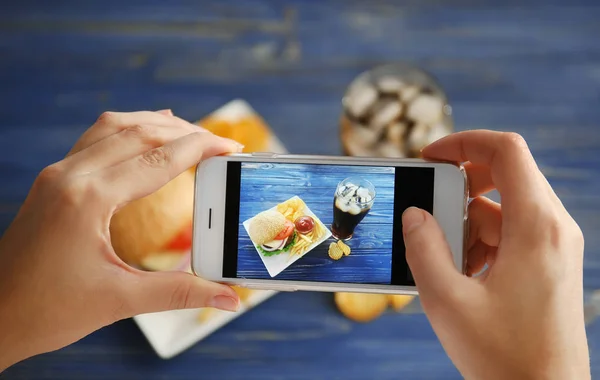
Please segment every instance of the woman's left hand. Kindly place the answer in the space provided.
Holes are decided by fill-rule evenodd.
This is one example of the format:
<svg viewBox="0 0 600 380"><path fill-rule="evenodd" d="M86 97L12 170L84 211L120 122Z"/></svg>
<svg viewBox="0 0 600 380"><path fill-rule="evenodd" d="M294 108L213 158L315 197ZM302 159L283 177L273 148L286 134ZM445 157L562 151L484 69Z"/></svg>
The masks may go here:
<svg viewBox="0 0 600 380"><path fill-rule="evenodd" d="M165 111L154 112L104 113L83 135L65 159L45 168L36 179L17 216L0 241L0 372L12 364L31 356L61 348L106 325L139 314L173 309L211 307L234 311L240 306L238 296L231 287L206 281L186 273L153 273L137 270L123 263L112 249L108 226L114 213L126 204L154 192L178 175L207 157L241 150L239 144L212 134Z"/></svg>

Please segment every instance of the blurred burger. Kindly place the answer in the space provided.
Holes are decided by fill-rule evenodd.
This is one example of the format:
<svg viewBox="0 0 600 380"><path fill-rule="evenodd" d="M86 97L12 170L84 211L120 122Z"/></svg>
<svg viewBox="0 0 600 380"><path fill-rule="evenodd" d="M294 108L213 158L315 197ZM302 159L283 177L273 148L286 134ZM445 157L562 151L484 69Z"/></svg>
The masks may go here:
<svg viewBox="0 0 600 380"><path fill-rule="evenodd" d="M277 211L268 210L257 214L252 220L249 225L248 231L251 239L259 248L265 256L270 256L279 254L288 251L291 247L295 240L295 228L293 223L286 219L284 215Z"/></svg>
<svg viewBox="0 0 600 380"><path fill-rule="evenodd" d="M118 256L128 264L148 270L189 270L190 254L192 242L192 227L194 199L195 166L175 178L157 191L143 198L130 203L113 215L110 226L111 241ZM245 145L245 152L267 150L271 137L271 132L264 120L250 110L241 112L227 106L196 122L216 135L233 139Z"/></svg>
<svg viewBox="0 0 600 380"><path fill-rule="evenodd" d="M188 270L191 245L192 241L192 228L194 193L194 175L192 171L185 171L157 191L143 198L130 203L117 212L112 218L110 226L111 241L117 255L128 264L150 270Z"/></svg>

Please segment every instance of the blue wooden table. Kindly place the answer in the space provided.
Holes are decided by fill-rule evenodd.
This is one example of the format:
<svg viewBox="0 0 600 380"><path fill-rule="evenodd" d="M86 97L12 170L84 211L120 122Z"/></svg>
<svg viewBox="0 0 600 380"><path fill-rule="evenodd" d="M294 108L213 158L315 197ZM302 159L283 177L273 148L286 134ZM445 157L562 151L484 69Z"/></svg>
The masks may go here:
<svg viewBox="0 0 600 380"><path fill-rule="evenodd" d="M328 254L329 243L336 241L333 237L324 241L280 273L274 278L284 280L390 284L392 273L392 253L394 190L395 176L393 168L382 168L352 166L302 165L277 164L269 168L253 165L242 164L240 192L240 214L238 262L237 271L238 277L272 279L242 223L263 211L268 210L297 195L329 230L333 221L333 201L338 183L346 178L357 177L370 181L376 189L375 199L369 212L356 228L353 237L347 243L352 250L351 254L336 261L331 259Z"/></svg>
<svg viewBox="0 0 600 380"><path fill-rule="evenodd" d="M0 3L0 231L10 223L39 170L60 158L103 110L171 109L186 119L195 120L234 98L246 98L263 116L292 153L335 154L340 152L337 128L344 88L357 74L377 64L398 61L414 62L437 76L452 103L457 129L487 128L517 131L527 139L537 160L564 203L582 227L586 238L584 281L587 294L600 288L600 7L595 0L486 0L427 0L403 2L232 0L196 1L68 1L26 0ZM6 379L365 379L460 379L422 314L388 314L368 325L353 324L338 314L328 293L279 294L171 361L159 360L130 319L114 324L65 349L26 361L5 372ZM588 325L594 378L600 376L600 323Z"/></svg>

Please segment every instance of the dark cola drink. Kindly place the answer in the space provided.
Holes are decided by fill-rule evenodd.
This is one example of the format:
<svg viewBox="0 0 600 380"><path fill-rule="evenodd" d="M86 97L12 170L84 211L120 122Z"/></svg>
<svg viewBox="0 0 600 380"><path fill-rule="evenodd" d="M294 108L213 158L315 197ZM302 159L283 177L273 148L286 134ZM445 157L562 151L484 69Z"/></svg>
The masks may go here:
<svg viewBox="0 0 600 380"><path fill-rule="evenodd" d="M348 211L343 211L346 207L342 206L338 206L337 197L334 201L334 221L332 225L332 233L335 238L342 240L347 240L351 238L357 225L362 221L369 211L370 209L361 210L358 214L354 214Z"/></svg>
<svg viewBox="0 0 600 380"><path fill-rule="evenodd" d="M375 191L374 187L370 182L363 179L351 178L347 178L338 184L334 198L333 207L333 214L332 233L335 238L342 240L347 240L353 237L355 229L368 213L372 207L375 196Z"/></svg>

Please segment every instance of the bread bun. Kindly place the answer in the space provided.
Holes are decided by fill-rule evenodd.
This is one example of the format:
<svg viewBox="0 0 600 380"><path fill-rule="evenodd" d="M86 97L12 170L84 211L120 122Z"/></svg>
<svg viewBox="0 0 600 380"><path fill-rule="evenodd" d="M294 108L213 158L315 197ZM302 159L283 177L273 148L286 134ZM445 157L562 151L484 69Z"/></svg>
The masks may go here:
<svg viewBox="0 0 600 380"><path fill-rule="evenodd" d="M111 241L115 251L120 258L131 265L141 265L142 260L148 255L160 253L177 236L186 228L190 228L193 216L194 190L194 174L190 171L185 171L157 191L143 198L130 203L117 212L112 218L110 226Z"/></svg>
<svg viewBox="0 0 600 380"><path fill-rule="evenodd" d="M285 216L277 211L269 210L257 214L252 220L249 226L249 235L252 241L258 245L261 245L271 241L285 228L286 220Z"/></svg>

